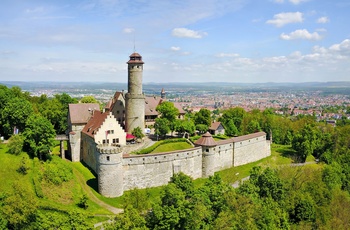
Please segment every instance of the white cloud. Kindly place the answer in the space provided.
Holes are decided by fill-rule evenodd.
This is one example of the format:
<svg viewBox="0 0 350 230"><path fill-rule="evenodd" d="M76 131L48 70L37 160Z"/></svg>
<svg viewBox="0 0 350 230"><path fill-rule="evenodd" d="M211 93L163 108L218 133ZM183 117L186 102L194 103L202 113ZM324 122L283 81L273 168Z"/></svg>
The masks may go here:
<svg viewBox="0 0 350 230"><path fill-rule="evenodd" d="M185 28L176 28L172 30L172 35L176 37L187 38L194 38L198 39L203 37L207 35L207 33L205 32L196 31Z"/></svg>
<svg viewBox="0 0 350 230"><path fill-rule="evenodd" d="M124 28L123 31L123 33L127 33L126 34L134 32L136 30L133 28Z"/></svg>
<svg viewBox="0 0 350 230"><path fill-rule="evenodd" d="M318 17L317 23L328 23L329 22L329 18L327 17L320 17L319 19Z"/></svg>
<svg viewBox="0 0 350 230"><path fill-rule="evenodd" d="M286 40L304 39L309 40L321 40L322 38L322 36L316 32L311 33L306 30L307 29L303 29L301 30L296 30L292 32L289 34L282 33L280 36L281 39Z"/></svg>
<svg viewBox="0 0 350 230"><path fill-rule="evenodd" d="M290 0L288 1L295 5L297 5L303 2L309 1L307 0Z"/></svg>
<svg viewBox="0 0 350 230"><path fill-rule="evenodd" d="M309 1L307 0L289 0L289 2L295 5L297 5L303 2ZM273 0L273 2L281 4L285 2L284 0Z"/></svg>
<svg viewBox="0 0 350 230"><path fill-rule="evenodd" d="M171 46L173 47L169 48L173 51L179 51L180 49L180 47Z"/></svg>
<svg viewBox="0 0 350 230"><path fill-rule="evenodd" d="M266 23L275 25L277 27L281 27L287 24L294 23L299 23L303 22L303 14L300 12L285 12L287 13L282 12L284 13L275 14L273 19L266 21Z"/></svg>
<svg viewBox="0 0 350 230"><path fill-rule="evenodd" d="M239 54L235 53L220 53L218 54L214 55L217 57L239 57Z"/></svg>

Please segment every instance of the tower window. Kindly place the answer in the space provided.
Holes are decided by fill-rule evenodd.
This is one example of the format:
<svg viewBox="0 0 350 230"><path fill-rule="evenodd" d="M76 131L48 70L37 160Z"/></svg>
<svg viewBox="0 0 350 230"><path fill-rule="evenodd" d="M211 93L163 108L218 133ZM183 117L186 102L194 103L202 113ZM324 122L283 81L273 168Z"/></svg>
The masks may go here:
<svg viewBox="0 0 350 230"><path fill-rule="evenodd" d="M108 161L110 161L110 156L107 156L106 159Z"/></svg>

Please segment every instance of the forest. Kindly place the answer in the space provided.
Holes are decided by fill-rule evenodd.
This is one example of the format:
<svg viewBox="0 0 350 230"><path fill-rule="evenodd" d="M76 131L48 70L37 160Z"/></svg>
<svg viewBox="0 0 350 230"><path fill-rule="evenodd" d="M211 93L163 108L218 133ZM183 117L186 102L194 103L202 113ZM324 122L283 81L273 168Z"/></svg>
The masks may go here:
<svg viewBox="0 0 350 230"><path fill-rule="evenodd" d="M276 146L285 146L284 156L292 159L293 165L281 165L273 167L266 165L252 167L250 171L250 179L245 181L237 188L217 174L205 180L195 180L181 173L174 176L168 185L160 187L156 196L152 195L149 190L133 190L123 195L121 203L124 213L117 215L111 215L97 206L78 184L77 166L51 154L55 146L54 135L65 133L67 126L68 103L94 102L93 97L81 98L73 98L63 92L49 99L46 95L32 96L15 86L11 88L0 85L0 134L8 140L8 144L0 144L0 153L2 168L11 170L0 170L1 183L0 196L0 229L93 229L93 223L102 220L104 229L350 229L350 122L345 115L350 113L349 105L339 109L345 116L333 126L313 116L276 115L272 109L246 111L239 107L213 112L203 109L196 113L187 113L185 122L178 122L168 105L160 109L164 117L159 121L159 128L162 122L168 124L162 126L166 131L157 130L162 134L171 131L183 132L187 130L194 135L194 130L206 130L213 120L221 121L225 128L227 136L243 135L257 131L264 131ZM90 213L104 213L112 222L104 222L106 218L97 217ZM56 194L54 190L64 188L64 194ZM71 194L69 200L61 201L66 194ZM50 200L52 196L57 197L55 202ZM307 161L312 156L313 162Z"/></svg>

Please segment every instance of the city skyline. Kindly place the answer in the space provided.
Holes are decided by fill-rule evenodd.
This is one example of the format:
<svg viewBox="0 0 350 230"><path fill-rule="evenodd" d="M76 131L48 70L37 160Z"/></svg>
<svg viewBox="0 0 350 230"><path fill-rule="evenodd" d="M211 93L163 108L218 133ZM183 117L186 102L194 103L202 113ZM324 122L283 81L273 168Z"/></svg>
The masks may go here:
<svg viewBox="0 0 350 230"><path fill-rule="evenodd" d="M350 2L343 0L334 1L320 0L264 0L260 1L244 0L237 0L140 1L95 0L87 1L9 1L5 0L0 11L0 81L73 81L104 82L127 82L127 57L135 51L141 54L145 62L144 71L144 82L240 82L244 83L271 82L349 81L350 69L350 30L345 22L350 20Z"/></svg>

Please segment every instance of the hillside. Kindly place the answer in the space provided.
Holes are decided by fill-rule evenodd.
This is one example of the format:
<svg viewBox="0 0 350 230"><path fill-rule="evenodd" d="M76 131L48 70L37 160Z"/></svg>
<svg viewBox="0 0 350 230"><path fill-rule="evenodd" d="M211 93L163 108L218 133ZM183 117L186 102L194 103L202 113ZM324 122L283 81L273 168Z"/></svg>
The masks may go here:
<svg viewBox="0 0 350 230"><path fill-rule="evenodd" d="M6 205L2 207L6 217L10 218L14 226L23 226L29 223L32 216L36 212L36 221L35 226L41 228L54 228L60 226L66 226L71 229L73 223L82 224L88 228L99 222L109 219L114 213L110 211L108 206L94 197L91 192L81 171L86 170L84 174L94 176L78 162L74 164L68 161L62 160L55 155L51 161L45 162L41 162L36 158L30 159L27 154L23 152L18 156L12 155L7 153L7 146L4 144L0 144L0 159L1 163L0 174L0 182L1 186L0 195L0 202ZM18 208L22 209L19 217L14 214ZM18 195L21 199L17 200ZM118 208L113 211L117 212Z"/></svg>

